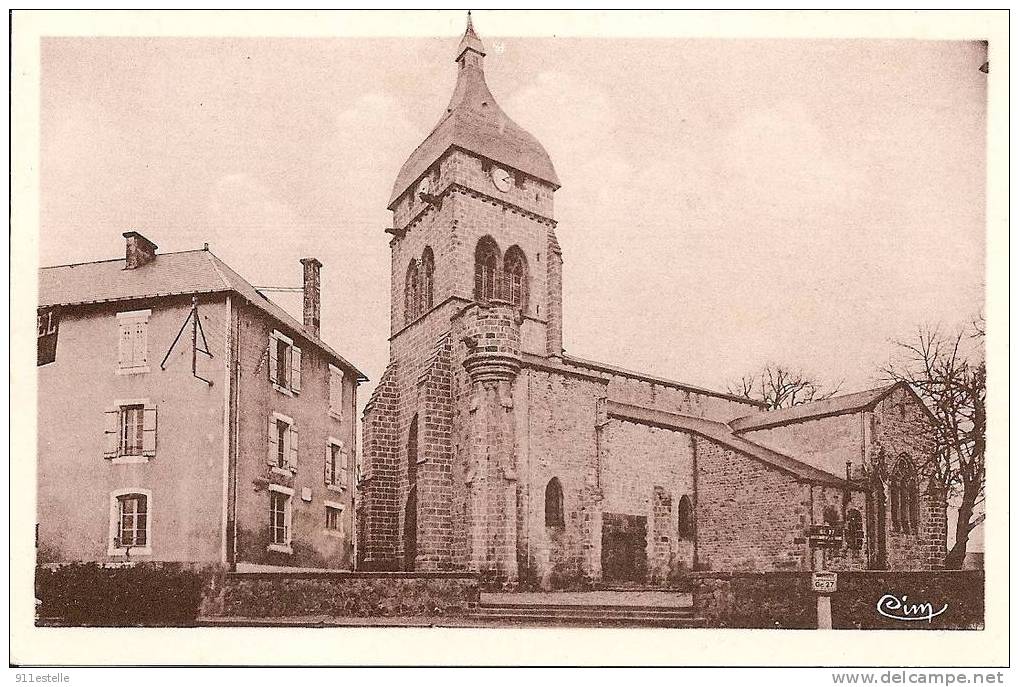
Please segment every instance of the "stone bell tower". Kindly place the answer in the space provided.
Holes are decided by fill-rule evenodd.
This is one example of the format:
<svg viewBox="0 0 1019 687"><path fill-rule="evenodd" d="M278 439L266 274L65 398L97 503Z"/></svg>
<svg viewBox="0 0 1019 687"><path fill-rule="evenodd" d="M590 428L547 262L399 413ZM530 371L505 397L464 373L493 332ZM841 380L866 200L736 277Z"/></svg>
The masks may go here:
<svg viewBox="0 0 1019 687"><path fill-rule="evenodd" d="M455 54L456 83L448 106L433 129L400 169L388 205L393 214L392 238L390 363L365 412L359 541L360 562L365 569L473 570L515 580L518 494L514 440L513 388L523 355L554 357L562 355L561 254L555 235L553 195L560 185L548 154L536 139L504 114L487 86L484 70L485 49L468 15L467 27Z"/></svg>

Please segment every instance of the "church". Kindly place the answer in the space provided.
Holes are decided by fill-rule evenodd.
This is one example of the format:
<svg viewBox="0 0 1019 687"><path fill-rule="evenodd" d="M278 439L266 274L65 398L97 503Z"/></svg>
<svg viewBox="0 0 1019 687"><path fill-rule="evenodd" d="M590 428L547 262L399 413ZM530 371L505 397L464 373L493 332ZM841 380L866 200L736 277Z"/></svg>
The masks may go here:
<svg viewBox="0 0 1019 687"><path fill-rule="evenodd" d="M538 141L503 112L484 80L485 47L469 20L455 55L457 84L444 114L398 172L391 196L391 330L389 363L365 410L356 508L358 569L382 571L473 571L495 584L556 588L603 583L669 584L691 571L928 570L943 566L946 538L946 499L927 472L934 446L929 411L907 385L895 384L771 412L753 400L567 355L563 350L562 253L556 234L554 195L560 184L552 160Z"/></svg>

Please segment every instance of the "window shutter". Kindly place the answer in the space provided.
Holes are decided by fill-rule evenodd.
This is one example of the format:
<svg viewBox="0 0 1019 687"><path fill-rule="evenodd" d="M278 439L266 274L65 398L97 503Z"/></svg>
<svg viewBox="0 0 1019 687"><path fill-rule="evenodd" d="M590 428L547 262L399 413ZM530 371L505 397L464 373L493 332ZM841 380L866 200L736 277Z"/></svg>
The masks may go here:
<svg viewBox="0 0 1019 687"><path fill-rule="evenodd" d="M291 346L291 369L292 373L291 382L291 388L294 393L299 393L301 389L301 349L296 346Z"/></svg>
<svg viewBox="0 0 1019 687"><path fill-rule="evenodd" d="M268 449L267 464L272 465L277 465L278 445L276 419L271 413L268 418L268 440L267 445Z"/></svg>
<svg viewBox="0 0 1019 687"><path fill-rule="evenodd" d="M277 372L278 359L277 356L277 340L275 336L271 334L268 340L268 358L269 362L268 367L268 373L270 382L275 383L280 383L276 376Z"/></svg>
<svg viewBox="0 0 1019 687"><path fill-rule="evenodd" d="M109 409L104 412L104 458L114 458L118 455L120 432L120 409L115 407Z"/></svg>
<svg viewBox="0 0 1019 687"><path fill-rule="evenodd" d="M346 445L342 445L340 451L340 462L341 460L340 471L341 475L340 480L342 486L348 486L348 468L349 470L348 451Z"/></svg>
<svg viewBox="0 0 1019 687"><path fill-rule="evenodd" d="M147 364L147 330L148 324L147 320L135 322L134 329L135 329L134 338L134 355L133 360L136 365Z"/></svg>
<svg viewBox="0 0 1019 687"><path fill-rule="evenodd" d="M132 328L130 324L121 323L119 326L118 366L127 367L131 365L132 355Z"/></svg>
<svg viewBox="0 0 1019 687"><path fill-rule="evenodd" d="M324 474L324 484L329 485L333 484L332 463L332 445L327 442L325 449Z"/></svg>
<svg viewBox="0 0 1019 687"><path fill-rule="evenodd" d="M143 411L143 441L142 452L144 456L152 457L156 455L157 437L157 410L155 406L146 405Z"/></svg>
<svg viewBox="0 0 1019 687"><path fill-rule="evenodd" d="M289 467L293 470L297 471L298 457L298 433L296 427L292 425L290 428L290 436Z"/></svg>

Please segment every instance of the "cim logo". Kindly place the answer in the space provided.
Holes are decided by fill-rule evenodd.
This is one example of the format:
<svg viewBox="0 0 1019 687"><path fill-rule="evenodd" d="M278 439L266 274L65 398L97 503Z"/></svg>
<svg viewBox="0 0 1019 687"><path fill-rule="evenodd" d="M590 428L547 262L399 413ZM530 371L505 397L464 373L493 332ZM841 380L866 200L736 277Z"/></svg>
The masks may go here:
<svg viewBox="0 0 1019 687"><path fill-rule="evenodd" d="M876 609L879 614L890 619L900 621L914 621L925 620L929 623L936 617L947 611L949 604L944 604L940 610L935 611L933 606L930 602L918 603L909 603L907 594L900 597L890 594L886 594L878 600Z"/></svg>

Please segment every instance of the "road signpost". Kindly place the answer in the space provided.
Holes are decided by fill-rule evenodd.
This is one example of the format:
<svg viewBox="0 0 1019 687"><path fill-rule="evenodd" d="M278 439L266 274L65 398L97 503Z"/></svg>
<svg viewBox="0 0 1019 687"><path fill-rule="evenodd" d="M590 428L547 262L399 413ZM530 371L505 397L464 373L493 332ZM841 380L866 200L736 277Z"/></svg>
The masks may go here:
<svg viewBox="0 0 1019 687"><path fill-rule="evenodd" d="M825 570L825 549L841 547L844 536L842 528L834 525L811 525L808 535L808 539L815 553L820 555L813 556L814 564L814 570L811 580L811 590L817 594L817 617L818 629L832 629L831 600L831 594L837 591L837 573Z"/></svg>

